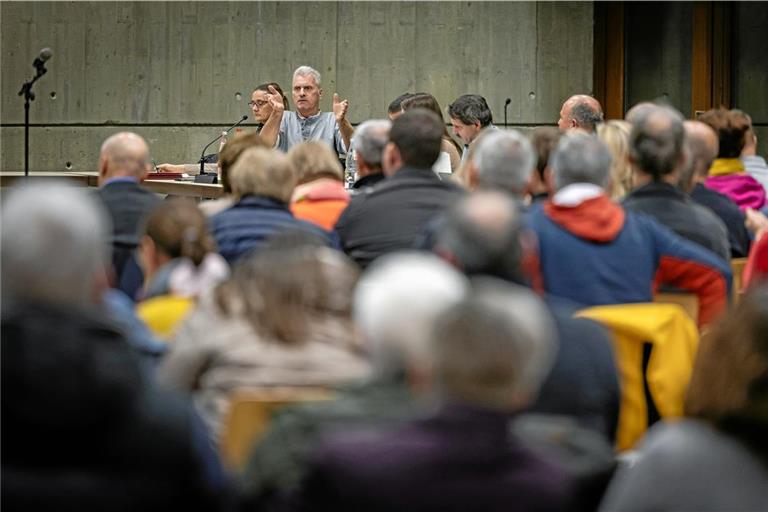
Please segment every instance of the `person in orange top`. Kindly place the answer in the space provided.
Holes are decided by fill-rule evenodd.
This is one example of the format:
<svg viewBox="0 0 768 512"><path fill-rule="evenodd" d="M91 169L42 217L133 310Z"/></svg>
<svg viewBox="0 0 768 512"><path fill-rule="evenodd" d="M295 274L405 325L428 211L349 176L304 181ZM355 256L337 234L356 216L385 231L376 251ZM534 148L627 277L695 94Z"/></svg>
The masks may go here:
<svg viewBox="0 0 768 512"><path fill-rule="evenodd" d="M332 150L325 144L316 140L295 145L288 153L288 157L296 171L298 179L291 201L291 210L295 217L311 222L329 231L333 230L337 220L349 202L349 195L343 185L343 171L338 159Z"/></svg>

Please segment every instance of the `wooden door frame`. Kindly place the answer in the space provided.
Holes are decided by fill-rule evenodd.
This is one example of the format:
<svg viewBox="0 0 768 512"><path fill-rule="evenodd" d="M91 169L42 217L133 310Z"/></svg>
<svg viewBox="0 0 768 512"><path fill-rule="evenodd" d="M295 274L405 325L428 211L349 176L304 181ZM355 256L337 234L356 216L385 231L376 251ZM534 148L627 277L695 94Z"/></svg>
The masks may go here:
<svg viewBox="0 0 768 512"><path fill-rule="evenodd" d="M726 2L699 1L694 3L692 17L691 111L682 113L694 119L697 113L721 106L731 108L732 68L732 44L733 6ZM626 94L625 73L626 40L625 33L625 11L623 2L594 2L594 96L603 106L606 119L622 119L628 107L625 103Z"/></svg>

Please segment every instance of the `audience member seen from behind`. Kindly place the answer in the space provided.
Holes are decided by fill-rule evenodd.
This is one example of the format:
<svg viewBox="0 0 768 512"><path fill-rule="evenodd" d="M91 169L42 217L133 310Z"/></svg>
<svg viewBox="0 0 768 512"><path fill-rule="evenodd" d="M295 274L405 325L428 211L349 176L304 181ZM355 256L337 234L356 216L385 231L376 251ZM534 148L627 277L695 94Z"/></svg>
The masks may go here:
<svg viewBox="0 0 768 512"><path fill-rule="evenodd" d="M765 442L765 433L768 428L768 348L768 288L759 287L744 297L726 319L701 340L686 400L685 413L688 419L658 425L649 432L641 447L637 464L621 469L616 475L601 507L604 511L635 511L688 510L709 511L764 510L768 499L768 448Z"/></svg>
<svg viewBox="0 0 768 512"><path fill-rule="evenodd" d="M748 128L745 134L745 143L741 153L741 160L745 167L747 173L763 185L763 187L768 191L768 166L764 158L757 154L757 148L758 140L753 127L751 116L742 111L736 110L736 115L744 118L748 124Z"/></svg>
<svg viewBox="0 0 768 512"><path fill-rule="evenodd" d="M230 169L245 150L254 147L268 147L259 135L255 133L244 133L236 135L221 151L218 159L219 173L219 182L222 187L222 196L216 199L203 201L198 204L199 208L203 211L206 216L212 216L231 207L237 202L238 198L233 194L229 178Z"/></svg>
<svg viewBox="0 0 768 512"><path fill-rule="evenodd" d="M637 118L633 126L629 141L630 149L629 158L634 169L637 186L623 201L624 208L650 215L679 235L694 242L718 255L725 261L730 261L730 248L727 229L723 223L711 210L692 201L679 185L687 163L683 117L676 111L668 107L655 107Z"/></svg>
<svg viewBox="0 0 768 512"><path fill-rule="evenodd" d="M322 510L510 510L565 510L569 507L572 482L562 468L537 454L511 432L509 426L510 416L525 408L535 396L557 351L551 318L538 298L528 290L493 280L476 284L472 294L439 316L433 329L429 354L432 361L432 371L427 380L438 402L438 409L431 415L398 428L377 433L346 434L327 439L317 451L302 490L302 501Z"/></svg>
<svg viewBox="0 0 768 512"><path fill-rule="evenodd" d="M394 122L389 133L389 142L384 150L382 167L387 180L372 189L369 193L355 195L337 222L336 226L344 251L363 268L380 256L387 253L411 248L427 223L451 204L462 194L462 190L454 184L440 179L431 169L440 152L444 127L434 113L424 109L412 109L405 113Z"/></svg>
<svg viewBox="0 0 768 512"><path fill-rule="evenodd" d="M596 99L590 96L582 94L570 96L563 104L560 111L560 117L558 121L558 126L561 132L566 132L572 130L577 130L588 133L595 133L598 125L603 122L603 112L602 107Z"/></svg>
<svg viewBox="0 0 768 512"><path fill-rule="evenodd" d="M731 258L747 257L750 246L750 236L745 225L745 215L731 198L705 186L710 167L718 153L719 142L717 135L710 126L699 121L684 121L685 138L690 160L688 170L689 175L682 185L687 190L694 201L712 210L724 223L728 231Z"/></svg>
<svg viewBox="0 0 768 512"><path fill-rule="evenodd" d="M391 122L387 120L368 120L358 126L352 140L352 145L356 162L356 180L353 184L351 194L370 188L385 179L382 167L383 152L389 140L389 132L391 128Z"/></svg>
<svg viewBox="0 0 768 512"><path fill-rule="evenodd" d="M441 175L445 175L450 174L458 170L461 160L461 154L462 148L450 135L447 128L445 128L441 146L441 152L439 158L432 168ZM404 112L414 108L424 108L437 114L444 125L445 123L441 108L435 97L428 93L417 93L410 96L402 101L402 109Z"/></svg>
<svg viewBox="0 0 768 512"><path fill-rule="evenodd" d="M707 187L727 195L743 210L750 208L759 210L766 205L766 190L754 177L747 173L743 163L740 159L751 125L748 119L739 111L721 108L705 112L699 117L700 121L710 126L717 132L719 140L719 149L717 158L709 169L709 176L704 183Z"/></svg>
<svg viewBox="0 0 768 512"><path fill-rule="evenodd" d="M335 237L314 224L295 218L288 208L296 181L296 172L288 157L280 152L260 147L252 147L245 150L235 162L229 174L229 180L233 195L239 199L232 207L213 216L210 221L212 233L221 254L231 265L247 253L259 249L270 236L285 230L301 229L322 237L328 245L338 246Z"/></svg>
<svg viewBox="0 0 768 512"><path fill-rule="evenodd" d="M556 193L551 199L532 208L527 218L528 225L537 233L542 280L546 292L586 305L618 304L653 301L654 283L670 285L698 295L700 310L699 318L702 325L712 322L726 307L731 281L731 267L715 254L678 236L649 217L626 210L610 200L604 189L609 180L610 154L605 144L595 137L577 133L564 135L552 160Z"/></svg>
<svg viewBox="0 0 768 512"><path fill-rule="evenodd" d="M531 411L575 418L580 425L600 434L613 445L618 420L619 404L619 385L610 342L604 329L592 321L573 318L577 307L568 301L554 296L548 296L545 301L555 321L560 347L552 370L543 384L539 396L530 406ZM525 228L517 203L511 198L496 191L481 191L473 194L457 203L447 214L435 237L433 251L471 277L481 275L490 276L523 286L530 286L533 272L529 267L530 254L535 248L530 241L531 233Z"/></svg>
<svg viewBox="0 0 768 512"><path fill-rule="evenodd" d="M532 174L528 190L528 195L531 203L535 203L548 198L552 193L552 172L550 162L550 156L554 151L560 138L561 133L557 128L551 127L538 127L531 132L530 140L535 153L537 155L535 172Z"/></svg>
<svg viewBox="0 0 768 512"><path fill-rule="evenodd" d="M312 141L296 145L288 152L288 157L297 174L297 185L293 191L291 202L291 210L295 217L311 222L329 231L333 229L338 218L349 202L349 195L344 187L344 172L336 156L330 148L322 142Z"/></svg>
<svg viewBox="0 0 768 512"><path fill-rule="evenodd" d="M151 168L148 145L140 135L129 132L121 132L107 138L102 145L98 165L99 174L97 195L105 206L111 220L112 232L110 237L112 246L112 259L114 274L113 284L133 300L143 282L143 278L132 253L138 245L142 229L141 222L148 212L159 202L159 198L153 193L141 187L141 182L145 179Z"/></svg>
<svg viewBox="0 0 768 512"><path fill-rule="evenodd" d="M629 137L631 130L631 126L628 122L620 120L610 120L598 125L596 129L597 136L607 145L612 158L608 195L614 200L621 200L633 189L632 169L629 162Z"/></svg>
<svg viewBox="0 0 768 512"><path fill-rule="evenodd" d="M272 108L268 96L271 87L274 92L282 97L284 108L289 108L287 99L280 86L275 82L268 82L257 86L254 90L248 104L256 124L256 133L236 133L235 137L258 134L272 113ZM206 155L205 172L210 173L219 173L220 177L223 171L222 159L224 150L230 142L228 142L225 135L220 142L219 146L220 150L218 155ZM192 164L159 164L156 170L164 172L185 173L191 175L200 174L200 162ZM224 193L228 192L225 187Z"/></svg>
<svg viewBox="0 0 768 512"><path fill-rule="evenodd" d="M2 281L2 468L3 506L10 510L168 510L176 506L188 510L216 510L216 496L222 489L222 473L215 456L206 446L203 430L190 405L154 391L142 377L137 358L122 333L109 320L98 299L107 286L106 270L109 264L108 223L103 207L83 190L61 185L29 185L10 191L3 202L1 235Z"/></svg>
<svg viewBox="0 0 768 512"><path fill-rule="evenodd" d="M373 376L362 385L346 387L333 402L298 406L280 411L273 421L270 429L253 451L244 480L244 488L250 498L263 504L295 491L299 486L314 447L322 437L365 427L381 428L396 425L421 413L426 406L423 395L426 390L413 388L408 384L422 381L428 367L429 330L436 316L461 299L466 292L467 283L463 276L445 263L427 253L406 253L387 256L378 261L362 276L355 290L353 307L355 324L372 359Z"/></svg>
<svg viewBox="0 0 768 512"><path fill-rule="evenodd" d="M157 336L164 339L172 337L178 325L193 307L197 298L228 277L229 271L227 263L216 251L216 245L208 230L206 218L193 202L181 199L174 199L163 202L151 211L146 222L146 229L138 250L138 258L146 279L141 301L137 306L137 314Z"/></svg>
<svg viewBox="0 0 768 512"><path fill-rule="evenodd" d="M468 178L469 188L473 190L494 190L503 192L516 199L522 201L531 181L531 177L536 166L536 156L529 140L519 132L514 130L505 131L495 130L483 134L479 137L473 150L472 158L468 160Z"/></svg>
<svg viewBox="0 0 768 512"><path fill-rule="evenodd" d="M353 332L351 316L351 296L357 277L356 269L340 252L318 245L317 237L309 233L293 232L294 244L281 243L287 233L276 236L273 243L282 244L272 249L269 245L241 262L234 268L231 278L212 293L201 298L198 306L181 325L158 375L160 382L172 388L192 393L197 406L215 438L219 438L232 392L240 388L263 386L334 386L367 377L368 363L361 357L359 344Z"/></svg>

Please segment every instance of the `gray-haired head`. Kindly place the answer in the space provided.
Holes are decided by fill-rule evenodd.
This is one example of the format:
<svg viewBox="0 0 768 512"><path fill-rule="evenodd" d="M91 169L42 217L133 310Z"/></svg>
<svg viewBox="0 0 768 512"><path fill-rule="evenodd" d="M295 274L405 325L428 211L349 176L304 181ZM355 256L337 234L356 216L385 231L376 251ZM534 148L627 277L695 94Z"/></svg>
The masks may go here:
<svg viewBox="0 0 768 512"><path fill-rule="evenodd" d="M16 298L38 302L62 304L73 307L84 307L94 303L97 279L104 276L110 259L109 236L111 229L107 212L86 190L62 184L47 183L21 186L10 191L2 206L2 227L0 251L2 255L2 293L4 298Z"/></svg>
<svg viewBox="0 0 768 512"><path fill-rule="evenodd" d="M546 306L531 290L490 278L474 279L472 292L464 299L440 315L435 323L432 338L432 350L434 357L435 384L444 401L458 402L505 410L521 409L534 398L553 363L557 349L557 340L553 322Z"/></svg>
<svg viewBox="0 0 768 512"><path fill-rule="evenodd" d="M468 287L466 279L455 269L435 256L427 253L403 252L382 258L369 268L359 281L353 297L353 312L356 323L372 352L376 371L380 374L391 375L402 373L407 367L423 367L429 363L428 352L429 336L435 317L464 296Z"/></svg>
<svg viewBox="0 0 768 512"><path fill-rule="evenodd" d="M461 200L447 212L435 235L433 251L456 266L468 276L483 275L497 277L511 282L524 283L522 267L523 251L521 242L523 229L519 203L506 194L498 191L480 191L471 194Z"/></svg>
<svg viewBox="0 0 768 512"><path fill-rule="evenodd" d="M675 110L669 107L660 106L645 110L635 118L629 140L629 150L630 158L638 171L648 175L655 181L675 171L682 162L685 136L682 116Z"/></svg>
<svg viewBox="0 0 768 512"><path fill-rule="evenodd" d="M570 132L562 137L552 158L552 163L555 185L557 190L574 183L590 183L605 188L608 182L611 162L611 155L606 145L597 136L576 132Z"/></svg>
<svg viewBox="0 0 768 512"><path fill-rule="evenodd" d="M685 120L684 125L686 143L690 151L692 171L695 177L706 177L713 161L718 157L719 145L718 134L708 125L699 121Z"/></svg>
<svg viewBox="0 0 768 512"><path fill-rule="evenodd" d="M498 190L509 193L516 197L522 197L536 163L536 156L527 137L516 131L499 131L484 133L477 142L477 147L474 153L473 160L477 173L475 180L476 188Z"/></svg>
<svg viewBox="0 0 768 512"><path fill-rule="evenodd" d="M649 101L643 101L638 103L633 106L626 112L625 117L626 121L632 124L640 117L646 115L648 111L652 110L659 105Z"/></svg>
<svg viewBox="0 0 768 512"><path fill-rule="evenodd" d="M352 141L352 148L362 161L369 167L377 169L381 169L382 157L384 149L389 141L389 131L391 127L391 123L389 120L377 119L365 121L356 128Z"/></svg>
<svg viewBox="0 0 768 512"><path fill-rule="evenodd" d="M321 74L315 69L309 66L300 66L294 71L293 75L293 79L298 76L311 76L314 80L319 89L321 86Z"/></svg>

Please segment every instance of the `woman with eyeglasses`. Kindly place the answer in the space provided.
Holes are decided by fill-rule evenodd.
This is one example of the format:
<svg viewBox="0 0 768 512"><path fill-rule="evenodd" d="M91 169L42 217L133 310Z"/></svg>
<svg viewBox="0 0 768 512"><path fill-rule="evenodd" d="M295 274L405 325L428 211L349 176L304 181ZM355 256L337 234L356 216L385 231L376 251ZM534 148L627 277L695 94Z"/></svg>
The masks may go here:
<svg viewBox="0 0 768 512"><path fill-rule="evenodd" d="M269 82L258 85L251 94L251 99L248 104L255 120L257 133L260 132L264 124L273 111L268 99L269 89L270 86L282 96L286 111L289 107L289 103L279 84L275 82ZM165 163L156 166L156 171L160 172L183 173L193 175L199 173L199 164L171 164ZM205 172L215 173L218 172L217 159L210 163L205 163ZM219 147L219 151L226 142L226 138L222 138L222 142Z"/></svg>

